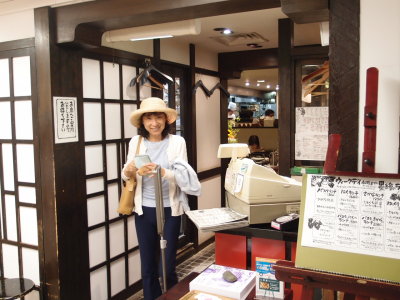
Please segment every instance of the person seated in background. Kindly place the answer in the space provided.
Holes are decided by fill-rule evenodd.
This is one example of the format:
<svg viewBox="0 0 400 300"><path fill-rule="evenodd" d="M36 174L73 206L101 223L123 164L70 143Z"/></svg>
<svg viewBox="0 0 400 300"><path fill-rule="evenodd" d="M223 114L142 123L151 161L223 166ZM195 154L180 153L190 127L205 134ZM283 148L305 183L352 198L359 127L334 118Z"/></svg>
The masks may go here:
<svg viewBox="0 0 400 300"><path fill-rule="evenodd" d="M250 153L259 152L263 152L264 150L264 149L260 147L260 143L259 138L257 135L251 135L248 140L248 144L250 152Z"/></svg>
<svg viewBox="0 0 400 300"><path fill-rule="evenodd" d="M278 127L278 121L279 120L275 119L275 112L271 109L267 109L264 114L263 121L264 127Z"/></svg>
<svg viewBox="0 0 400 300"><path fill-rule="evenodd" d="M253 111L247 108L249 107L245 106L242 106L240 111L239 114L240 118L240 122L248 123L252 123L253 119Z"/></svg>

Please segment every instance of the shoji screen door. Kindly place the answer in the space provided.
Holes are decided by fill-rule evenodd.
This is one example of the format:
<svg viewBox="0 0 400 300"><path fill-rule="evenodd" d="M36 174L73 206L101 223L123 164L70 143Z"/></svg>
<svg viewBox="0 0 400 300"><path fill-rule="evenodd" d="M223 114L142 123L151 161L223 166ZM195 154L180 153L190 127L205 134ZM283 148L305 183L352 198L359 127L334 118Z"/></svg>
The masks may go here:
<svg viewBox="0 0 400 300"><path fill-rule="evenodd" d="M136 87L129 89L127 87L131 79L138 73L135 67L100 60L83 58L82 62L83 82L84 133L88 222L91 299L96 300L109 299L141 279L140 274L140 260L133 216L127 217L120 217L117 212L121 182L121 168L125 161L127 151L126 146L132 136L137 134L136 130L129 122L129 114L137 108ZM144 87L141 91L141 99L150 96L150 88Z"/></svg>
<svg viewBox="0 0 400 300"><path fill-rule="evenodd" d="M39 245L41 238L38 233L38 219L37 186L36 177L37 172L35 168L38 164L35 158L37 154L37 148L34 141L34 126L32 121L33 109L35 105L32 95L32 87L34 83L32 68L33 62L31 48L13 51L0 53L0 227L1 244L0 255L0 276L8 278L25 277L34 281L36 285L40 285L40 274ZM39 294L35 291L24 299L39 299Z"/></svg>

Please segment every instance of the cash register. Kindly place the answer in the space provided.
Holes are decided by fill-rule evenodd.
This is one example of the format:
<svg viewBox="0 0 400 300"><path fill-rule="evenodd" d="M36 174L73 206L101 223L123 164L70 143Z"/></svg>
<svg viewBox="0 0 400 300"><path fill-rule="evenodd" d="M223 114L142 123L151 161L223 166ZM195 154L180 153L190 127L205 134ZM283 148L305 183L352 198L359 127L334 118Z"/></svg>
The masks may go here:
<svg viewBox="0 0 400 300"><path fill-rule="evenodd" d="M247 144L221 144L218 150L218 157L223 158L232 157L227 169L225 179L225 185L226 205L239 213L247 215L250 224L255 224L268 223L277 218L292 213L299 213L300 208L301 190L302 183L292 178L279 175L271 167L258 165L252 159L244 158L248 153L248 148Z"/></svg>

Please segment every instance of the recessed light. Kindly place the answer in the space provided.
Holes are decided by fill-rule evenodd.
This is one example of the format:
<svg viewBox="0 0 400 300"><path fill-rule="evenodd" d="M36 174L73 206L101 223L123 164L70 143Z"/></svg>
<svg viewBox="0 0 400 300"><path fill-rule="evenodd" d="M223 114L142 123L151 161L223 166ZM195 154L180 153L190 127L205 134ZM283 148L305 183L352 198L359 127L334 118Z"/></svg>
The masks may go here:
<svg viewBox="0 0 400 300"><path fill-rule="evenodd" d="M233 32L230 28L226 28L220 27L219 28L215 28L212 30L220 32L222 34L228 35L233 34Z"/></svg>
<svg viewBox="0 0 400 300"><path fill-rule="evenodd" d="M256 43L248 43L247 46L251 48L261 48L262 46Z"/></svg>
<svg viewBox="0 0 400 300"><path fill-rule="evenodd" d="M246 82L245 85L248 86L251 84L248 82Z"/></svg>
<svg viewBox="0 0 400 300"><path fill-rule="evenodd" d="M267 86L266 84L266 88L268 88L269 90L270 86L269 83Z"/></svg>

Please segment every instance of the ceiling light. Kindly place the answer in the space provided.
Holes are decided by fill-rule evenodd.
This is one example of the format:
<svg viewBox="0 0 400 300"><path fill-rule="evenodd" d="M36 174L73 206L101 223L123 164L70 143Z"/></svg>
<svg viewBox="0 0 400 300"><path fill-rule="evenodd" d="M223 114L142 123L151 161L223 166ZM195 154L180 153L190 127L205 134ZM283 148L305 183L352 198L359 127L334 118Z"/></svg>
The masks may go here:
<svg viewBox="0 0 400 300"><path fill-rule="evenodd" d="M246 82L245 85L248 86L251 84L248 82Z"/></svg>
<svg viewBox="0 0 400 300"><path fill-rule="evenodd" d="M279 85L276 85L276 90L279 90Z"/></svg>
<svg viewBox="0 0 400 300"><path fill-rule="evenodd" d="M256 43L248 43L247 46L251 48L258 48L262 47L262 46Z"/></svg>
<svg viewBox="0 0 400 300"><path fill-rule="evenodd" d="M217 27L219 28L215 28L212 30L220 32L221 34L228 35L235 33L229 28Z"/></svg>
<svg viewBox="0 0 400 300"><path fill-rule="evenodd" d="M257 87L261 86L260 85L260 83L257 83Z"/></svg>
<svg viewBox="0 0 400 300"><path fill-rule="evenodd" d="M266 81L264 80L257 80L258 83L262 83Z"/></svg>
<svg viewBox="0 0 400 300"><path fill-rule="evenodd" d="M267 86L266 84L266 88L268 88L269 90L270 86L269 83Z"/></svg>
<svg viewBox="0 0 400 300"><path fill-rule="evenodd" d="M196 35L200 33L201 29L201 25L200 20L194 19L193 20L189 20L166 23L135 27L108 31L104 33L105 40L108 42L114 42L121 41L153 39L163 38L176 36L191 35Z"/></svg>

